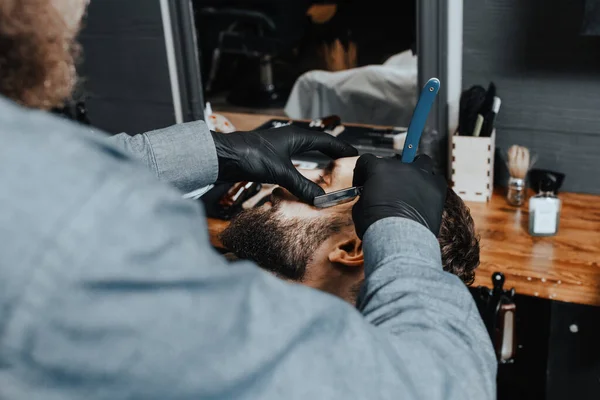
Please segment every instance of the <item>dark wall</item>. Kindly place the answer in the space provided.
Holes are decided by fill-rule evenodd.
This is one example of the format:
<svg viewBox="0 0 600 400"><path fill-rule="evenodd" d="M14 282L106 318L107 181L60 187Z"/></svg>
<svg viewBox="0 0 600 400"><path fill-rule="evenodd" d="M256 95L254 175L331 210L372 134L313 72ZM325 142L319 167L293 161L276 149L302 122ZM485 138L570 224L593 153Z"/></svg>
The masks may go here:
<svg viewBox="0 0 600 400"><path fill-rule="evenodd" d="M539 156L537 166L565 172L567 176L563 190L588 193L600 193L600 90L600 37L580 35L584 13L584 0L553 1L541 0L464 0L463 88L467 88L474 84L486 86L491 80L496 83L503 104L497 122L497 147L505 150L512 144L525 145ZM504 168L499 168L497 175L499 183L504 184L507 176Z"/></svg>
<svg viewBox="0 0 600 400"><path fill-rule="evenodd" d="M175 124L175 119L159 0L96 0L90 2L88 15L80 39L84 49L84 61L79 70L84 79L83 91L86 98L89 117L93 125L111 133L124 132L134 134Z"/></svg>

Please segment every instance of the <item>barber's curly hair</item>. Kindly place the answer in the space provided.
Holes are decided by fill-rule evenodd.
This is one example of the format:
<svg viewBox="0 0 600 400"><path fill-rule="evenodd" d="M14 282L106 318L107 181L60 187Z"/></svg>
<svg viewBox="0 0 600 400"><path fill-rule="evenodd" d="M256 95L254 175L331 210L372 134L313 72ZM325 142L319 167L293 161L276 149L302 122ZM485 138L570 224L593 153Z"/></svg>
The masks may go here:
<svg viewBox="0 0 600 400"><path fill-rule="evenodd" d="M79 53L79 47L73 39L72 34L65 26L64 19L49 0L0 0L0 94L28 107L46 109L61 107L70 97L76 81L75 61Z"/></svg>
<svg viewBox="0 0 600 400"><path fill-rule="evenodd" d="M473 220L471 216L470 211L463 201L452 189L448 188L442 219L442 223L438 239L440 246L442 257L442 264L444 270L456 275L468 285L473 284L475 277L475 269L480 265L480 252L479 237L476 233Z"/></svg>

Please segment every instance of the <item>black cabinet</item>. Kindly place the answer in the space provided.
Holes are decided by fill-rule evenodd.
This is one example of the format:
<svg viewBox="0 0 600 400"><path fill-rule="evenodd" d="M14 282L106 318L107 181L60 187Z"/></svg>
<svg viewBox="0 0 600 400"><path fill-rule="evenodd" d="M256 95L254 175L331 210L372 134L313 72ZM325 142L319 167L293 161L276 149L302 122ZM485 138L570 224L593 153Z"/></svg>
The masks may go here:
<svg viewBox="0 0 600 400"><path fill-rule="evenodd" d="M517 294L515 298L516 310L516 338L517 344L516 355L512 363L498 365L498 400L538 399L557 400L569 399L586 400L600 400L600 307L560 302Z"/></svg>
<svg viewBox="0 0 600 400"><path fill-rule="evenodd" d="M548 400L570 399L587 400L600 400L600 308L560 302L552 302L547 372L546 391Z"/></svg>

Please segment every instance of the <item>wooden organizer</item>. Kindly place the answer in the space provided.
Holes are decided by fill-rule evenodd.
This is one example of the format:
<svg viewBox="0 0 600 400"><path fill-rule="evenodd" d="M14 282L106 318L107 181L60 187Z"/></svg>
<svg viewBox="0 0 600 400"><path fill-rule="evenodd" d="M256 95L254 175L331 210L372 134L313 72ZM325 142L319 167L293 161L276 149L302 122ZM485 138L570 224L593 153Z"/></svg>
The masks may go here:
<svg viewBox="0 0 600 400"><path fill-rule="evenodd" d="M454 191L465 201L486 202L490 201L493 190L494 172L493 174L495 147L495 129L490 137L478 137L454 135L449 142L450 162L450 177Z"/></svg>

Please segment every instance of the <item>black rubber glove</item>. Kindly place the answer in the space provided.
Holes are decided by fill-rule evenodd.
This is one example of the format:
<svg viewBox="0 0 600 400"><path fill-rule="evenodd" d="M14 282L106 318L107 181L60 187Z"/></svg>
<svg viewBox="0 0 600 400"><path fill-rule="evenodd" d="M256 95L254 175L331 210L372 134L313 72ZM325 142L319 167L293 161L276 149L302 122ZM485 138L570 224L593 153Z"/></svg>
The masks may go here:
<svg viewBox="0 0 600 400"><path fill-rule="evenodd" d="M402 217L418 222L426 227L438 236L440 228L447 187L446 181L442 176L436 175L432 172L434 162L427 156L418 156L413 163L402 163L399 158L378 158L370 154L365 154L358 159L354 172L353 186L364 186L363 191L358 201L353 208L353 218L358 236L362 238L368 227L378 220L389 217Z"/></svg>
<svg viewBox="0 0 600 400"><path fill-rule="evenodd" d="M218 180L230 182L247 181L262 183L273 183L281 185L301 200L311 204L315 196L324 194L323 188L305 178L296 170L291 161L292 156L309 151L317 150L332 158L356 156L358 152L354 147L326 133L290 126L247 132L237 132L226 134L211 132L216 146L219 166Z"/></svg>

